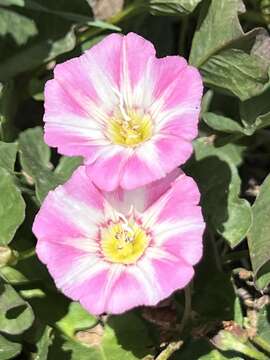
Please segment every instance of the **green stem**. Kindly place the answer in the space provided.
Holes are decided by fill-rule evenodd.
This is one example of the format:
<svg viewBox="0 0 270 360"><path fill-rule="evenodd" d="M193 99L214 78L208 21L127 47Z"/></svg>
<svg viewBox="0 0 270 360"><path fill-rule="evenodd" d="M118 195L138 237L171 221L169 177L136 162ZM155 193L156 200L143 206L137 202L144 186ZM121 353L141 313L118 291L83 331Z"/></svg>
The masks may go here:
<svg viewBox="0 0 270 360"><path fill-rule="evenodd" d="M143 10L144 7L139 5L135 3L128 6L120 12L107 21L109 23L112 25L116 25L120 22L129 17L136 15ZM105 30L101 28L94 28L90 29L89 29L82 33L78 35L78 43L82 43L87 40L91 37L96 36L100 34Z"/></svg>
<svg viewBox="0 0 270 360"><path fill-rule="evenodd" d="M36 254L35 248L32 248L28 249L19 253L18 259L19 260L17 261L24 260L33 256Z"/></svg>
<svg viewBox="0 0 270 360"><path fill-rule="evenodd" d="M191 286L189 285L184 289L185 299L185 304L184 311L181 322L180 327L179 329L180 333L184 330L186 324L190 316L191 312L192 299L191 294Z"/></svg>
<svg viewBox="0 0 270 360"><path fill-rule="evenodd" d="M173 342L169 344L168 345L156 358L156 360L168 360L175 351L179 350L183 343L182 341L177 341L179 342Z"/></svg>
<svg viewBox="0 0 270 360"><path fill-rule="evenodd" d="M270 354L270 343L266 341L261 337L257 335L253 338L251 340L262 349L268 353Z"/></svg>
<svg viewBox="0 0 270 360"><path fill-rule="evenodd" d="M249 348L251 347L246 346L245 348L243 347L241 352L246 355L250 357L255 360L269 360L269 357L268 357L261 352L254 349Z"/></svg>

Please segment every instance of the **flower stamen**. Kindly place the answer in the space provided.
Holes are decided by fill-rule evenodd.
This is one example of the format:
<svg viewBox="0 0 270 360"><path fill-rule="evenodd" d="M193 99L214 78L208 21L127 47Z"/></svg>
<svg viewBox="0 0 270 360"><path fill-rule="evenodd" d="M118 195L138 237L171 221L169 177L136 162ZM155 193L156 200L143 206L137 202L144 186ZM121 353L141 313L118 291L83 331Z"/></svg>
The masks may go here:
<svg viewBox="0 0 270 360"><path fill-rule="evenodd" d="M139 145L141 143L146 141L151 138L153 131L153 123L150 115L146 114L140 114L133 110L126 110L123 104L120 102L119 106L119 110L110 119L108 123L107 133L112 142L116 144L132 147Z"/></svg>
<svg viewBox="0 0 270 360"><path fill-rule="evenodd" d="M135 263L143 254L149 243L149 237L145 230L140 227L134 220L129 221L123 216L119 217L119 221L114 223L110 222L109 225L101 230L101 250L106 260L112 262L116 263L129 264Z"/></svg>

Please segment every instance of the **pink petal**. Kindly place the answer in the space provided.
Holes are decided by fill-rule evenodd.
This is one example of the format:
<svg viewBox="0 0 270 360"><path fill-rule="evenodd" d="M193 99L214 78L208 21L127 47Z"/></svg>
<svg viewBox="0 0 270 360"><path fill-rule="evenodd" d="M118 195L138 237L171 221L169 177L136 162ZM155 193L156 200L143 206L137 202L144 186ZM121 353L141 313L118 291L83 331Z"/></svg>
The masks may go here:
<svg viewBox="0 0 270 360"><path fill-rule="evenodd" d="M145 185L154 181L160 179L166 175L166 173L159 162L158 155L156 149L150 141L137 148L133 153L128 159L122 173L122 176L120 180L120 186L125 189L130 190Z"/></svg>
<svg viewBox="0 0 270 360"><path fill-rule="evenodd" d="M205 228L203 222L200 227L191 228L187 231L181 234L175 235L171 237L164 241L161 248L170 253L176 256L184 259L188 264L195 265L201 259L203 250L202 241L203 235Z"/></svg>
<svg viewBox="0 0 270 360"><path fill-rule="evenodd" d="M173 117L169 117L163 124L160 128L160 132L161 136L168 135L178 137L178 140L183 142L184 144L184 140L188 141L192 140L197 137L198 131L197 125L198 121L198 114L193 113L193 114L188 113L186 114L181 114L181 116L174 115Z"/></svg>
<svg viewBox="0 0 270 360"><path fill-rule="evenodd" d="M125 62L126 62L129 80L132 87L134 88L136 85L144 75L146 65L150 58L155 56L156 52L153 44L137 34L133 33L128 33L124 38L122 57L122 69L125 69ZM126 80L124 72L123 73L123 81Z"/></svg>
<svg viewBox="0 0 270 360"><path fill-rule="evenodd" d="M184 287L190 280L194 273L192 265L199 261L202 251L202 234L204 227L201 211L197 204L199 200L199 194L195 183L182 173L176 170L166 178L151 184L143 189L139 189L129 192L118 189L115 195L110 197L96 188L88 178L85 167L80 167L75 171L70 180L63 185L58 187L47 196L34 222L33 230L38 239L37 246L37 254L41 261L45 263L57 286L63 293L72 299L80 302L89 311L94 314L110 313L118 314L140 305L155 305L176 290ZM135 264L127 265L112 263L104 259L99 243L99 230L106 220L108 215L105 197L111 203L112 211L122 211L122 205L127 208L135 205L142 206L138 214L143 222L143 226L151 232L152 240L142 257ZM142 198L134 202L136 196Z"/></svg>
<svg viewBox="0 0 270 360"><path fill-rule="evenodd" d="M58 186L55 190L50 192L44 201L40 210L35 219L33 226L33 231L37 238L59 241L64 237L71 238L87 236L93 233L95 226L103 217L103 204L104 200L101 194L89 180L85 172L85 167L79 167L68 181L64 185Z"/></svg>
<svg viewBox="0 0 270 360"><path fill-rule="evenodd" d="M148 209L143 215L143 223L145 227L151 227L153 230L154 248L162 250L184 260L188 264L193 265L199 261L202 255L202 238L205 227L201 209L198 205L200 199L200 195L197 186L193 180L182 173L168 191Z"/></svg>
<svg viewBox="0 0 270 360"><path fill-rule="evenodd" d="M187 64L183 58L177 56L155 59L155 49L151 43L133 32L125 36L113 33L81 56L70 60L55 67L54 78L47 83L45 91L45 141L51 146L57 147L60 153L71 156L76 155L84 156L88 171L94 183L104 190L113 190L119 186L125 189L133 189L160 179L187 160L192 151L191 141L196 136L200 102L202 94L202 82L198 71ZM115 145L108 136L107 124L113 114L120 109L120 105L129 109L137 109L152 116L154 124L154 135L147 141L134 148Z"/></svg>
<svg viewBox="0 0 270 360"><path fill-rule="evenodd" d="M109 143L103 131L109 115L118 103L118 98L112 90L112 87L120 88L120 55L122 51L122 41L123 37L121 35L113 34L104 39L101 43L95 46L85 54L77 58L72 59L56 66L54 73L54 80L50 80L46 85L45 94L45 112L44 121L48 124L45 128L45 139L49 146L57 146L59 151L66 155L82 155L88 158L89 151L87 147Z"/></svg>
<svg viewBox="0 0 270 360"><path fill-rule="evenodd" d="M196 206L200 200L200 193L196 184L192 178L187 176L183 172L172 184L170 189L144 213L144 218L147 223L147 218L153 219L153 215L156 222L160 223L171 220L173 221L182 219L184 214L190 210L198 211Z"/></svg>
<svg viewBox="0 0 270 360"><path fill-rule="evenodd" d="M189 66L183 58L176 56L171 56L160 59L157 59L153 64L153 71L155 79L155 87L154 94L156 101L164 100L163 101L162 111L170 110L181 107L193 107L194 111L200 104L203 89L202 80L199 72L196 68Z"/></svg>
<svg viewBox="0 0 270 360"><path fill-rule="evenodd" d="M181 169L176 169L162 179L158 180L144 186L131 190L125 190L119 187L115 191L109 192L103 192L104 197L106 198L113 207L118 209L121 213L126 214L129 212L131 205L139 212L143 212L163 195L166 191L170 189L172 183L181 173Z"/></svg>
<svg viewBox="0 0 270 360"><path fill-rule="evenodd" d="M105 191L111 191L118 187L119 185L123 168L127 160L127 154L123 151L122 151L115 147L114 148L110 147L107 152L103 152L102 156L101 156L93 163L87 166L87 173L89 177L97 187Z"/></svg>
<svg viewBox="0 0 270 360"><path fill-rule="evenodd" d="M106 287L108 280L109 269L103 268L105 269L101 270L81 283L74 283L70 288L65 291L65 294L74 300L80 301L81 305L92 314L99 315L106 312L106 296L105 298Z"/></svg>
<svg viewBox="0 0 270 360"><path fill-rule="evenodd" d="M168 173L181 164L183 164L191 155L193 150L192 143L182 138L177 137L173 135L167 135L163 136L159 136L153 141L155 145L158 156L158 160L162 168Z"/></svg>
<svg viewBox="0 0 270 360"><path fill-rule="evenodd" d="M191 280L194 274L193 267L188 264L184 261L176 257L175 261L163 259L156 259L152 260L152 265L154 269L155 274L157 283L160 290L160 298L164 299L170 296L176 290L184 288Z"/></svg>
<svg viewBox="0 0 270 360"><path fill-rule="evenodd" d="M144 289L144 284L140 283L140 278L134 276L134 273L137 269L134 265L129 267L125 267L112 281L110 278L110 271L104 272L91 279L80 286L80 289L76 288L75 294L79 294L81 304L90 312L98 315L104 313L115 314L119 314L138 306L153 304L158 302L158 298L153 302L148 298L149 290ZM139 273L143 278L143 273L138 270Z"/></svg>
<svg viewBox="0 0 270 360"><path fill-rule="evenodd" d="M164 204L159 214L158 221L162 222L167 220L182 219L188 212L188 215L190 210L195 212L195 217L197 217L197 205L200 200L200 193L196 183L192 178L182 174L178 178L173 184L171 190L167 194L167 200ZM200 216L200 220L202 219ZM201 213L198 214L201 215Z"/></svg>
<svg viewBox="0 0 270 360"><path fill-rule="evenodd" d="M116 282L109 297L107 308L107 312L113 314L119 314L138 306L145 305L149 303L147 298L147 294L141 282L132 275L132 270L127 270L122 273ZM128 296L124 296L123 294L129 294Z"/></svg>
<svg viewBox="0 0 270 360"><path fill-rule="evenodd" d="M61 281L68 276L72 265L74 264L78 264L81 258L85 255L85 251L78 249L74 246L66 245L63 243L59 243L51 241L39 241L36 248L36 252L39 258L43 263L47 264L50 273L56 282ZM76 242L76 239L73 240Z"/></svg>

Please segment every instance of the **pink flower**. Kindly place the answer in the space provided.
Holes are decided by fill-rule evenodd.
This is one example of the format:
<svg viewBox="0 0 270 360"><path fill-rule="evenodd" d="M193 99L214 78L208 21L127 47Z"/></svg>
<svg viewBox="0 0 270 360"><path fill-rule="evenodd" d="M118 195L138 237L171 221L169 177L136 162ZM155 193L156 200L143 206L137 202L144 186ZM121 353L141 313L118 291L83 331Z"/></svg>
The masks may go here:
<svg viewBox="0 0 270 360"><path fill-rule="evenodd" d="M178 169L166 177L147 186L130 191L126 191L120 188L110 193L102 192L90 181L86 173L86 169L83 165L73 175L69 181L49 193L35 219L33 230L38 239L37 254L41 261L46 264L57 286L66 295L74 300L78 300L88 311L94 314L108 313L117 314L140 305L154 305L171 294L176 290L185 287L194 275L193 265L200 260L202 253L202 236L204 229L204 222L198 205L200 194L194 181Z"/></svg>
<svg viewBox="0 0 270 360"><path fill-rule="evenodd" d="M116 34L110 35L83 55L56 66L54 72L54 79L47 82L45 92L45 140L48 145L58 148L59 153L70 156L84 156L88 174L94 183L103 190L111 191L120 186L125 189L133 189L161 178L186 161L192 153L192 141L197 135L197 125L202 93L202 81L198 70L188 65L184 58L177 56L169 56L158 60L155 56L155 49L150 42L133 33L123 36Z"/></svg>

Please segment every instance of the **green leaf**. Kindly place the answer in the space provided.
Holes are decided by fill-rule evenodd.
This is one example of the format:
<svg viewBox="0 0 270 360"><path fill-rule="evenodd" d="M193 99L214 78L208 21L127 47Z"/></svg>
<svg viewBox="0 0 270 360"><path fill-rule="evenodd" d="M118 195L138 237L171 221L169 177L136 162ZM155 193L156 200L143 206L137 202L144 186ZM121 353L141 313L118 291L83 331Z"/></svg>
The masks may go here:
<svg viewBox="0 0 270 360"><path fill-rule="evenodd" d="M226 359L235 360L243 360L243 359L239 357L235 357L234 355L227 354L223 354L219 351L217 350L213 350L213 347L208 343L210 342L204 339L198 339L200 340L195 340L189 341L183 349L183 350L178 351L172 358L172 360L186 360L184 359L191 360L228 360Z"/></svg>
<svg viewBox="0 0 270 360"><path fill-rule="evenodd" d="M50 160L50 150L48 146L44 143L43 138L43 130L39 127L35 127L37 128L32 128L25 131L20 134L19 139L19 150L21 154L21 159L22 165L24 169L28 175L34 178L36 173L38 173L40 167L49 171L51 170L52 166L49 162Z"/></svg>
<svg viewBox="0 0 270 360"><path fill-rule="evenodd" d="M16 159L17 151L17 144L15 143L7 143L0 141L0 167L1 167L9 171L9 172L13 172Z"/></svg>
<svg viewBox="0 0 270 360"><path fill-rule="evenodd" d="M234 319L235 323L239 325L241 327L243 327L244 321L244 317L242 309L241 302L239 298L240 297L236 297L235 299L234 306Z"/></svg>
<svg viewBox="0 0 270 360"><path fill-rule="evenodd" d="M229 244L232 248L238 245L246 236L250 228L252 221L252 215L249 203L246 200L239 198L241 183L237 169L234 163L238 165L238 153L237 146L231 144L221 147L216 147L206 138L200 138L195 143L195 161L191 163L188 169L189 173L194 177L198 184L202 195L202 205L205 217L210 226L227 240Z"/></svg>
<svg viewBox="0 0 270 360"><path fill-rule="evenodd" d="M15 357L17 355L21 352L21 344L8 341L5 337L0 334L0 360L8 360Z"/></svg>
<svg viewBox="0 0 270 360"><path fill-rule="evenodd" d="M209 112L207 112L202 114L203 119L207 125L215 130L222 132L229 133L243 133L243 128L240 124L233 120L227 117L213 113Z"/></svg>
<svg viewBox="0 0 270 360"><path fill-rule="evenodd" d="M48 358L48 354L50 345L51 345L53 340L52 337L52 328L48 326L46 326L41 337L38 341L36 345L37 347L37 352L34 356L33 354L33 360L47 360Z"/></svg>
<svg viewBox="0 0 270 360"><path fill-rule="evenodd" d="M268 68L265 64L265 61L259 57L250 55L239 49L228 49L214 55L202 66L200 68L203 75L204 81L207 85L212 86L217 89L226 90L240 98L241 100L245 100L254 96L263 91L265 84L269 81L268 72Z"/></svg>
<svg viewBox="0 0 270 360"><path fill-rule="evenodd" d="M219 350L226 351L232 351L240 353L248 356L248 358L259 360L268 360L269 358L261 352L252 346L248 340L246 335L241 335L225 330L221 330L212 340L215 345Z"/></svg>
<svg viewBox="0 0 270 360"><path fill-rule="evenodd" d="M5 20L6 27L1 31L6 34L0 44L0 80L5 81L23 72L30 70L48 62L58 56L74 49L76 42L75 30L74 25L82 21L89 21L90 17L86 16L88 12L90 16L90 10L87 4L84 0L79 0L75 3L62 0L56 2L52 0L46 1L46 7L43 0L36 0L34 1L25 1L25 5L19 8L11 7L4 8L5 13L10 13L10 18L14 18L13 22L21 16L31 22L37 31L31 31L31 36L28 36L28 32L22 37L27 28L25 23L20 26L13 24L11 20ZM16 40L15 43L9 35L10 32ZM100 23L95 25L100 27ZM103 28L106 25L102 24Z"/></svg>
<svg viewBox="0 0 270 360"><path fill-rule="evenodd" d="M75 170L82 164L83 159L80 157L66 157L62 156L60 160L58 165L55 170L55 173L61 180L63 182L67 181Z"/></svg>
<svg viewBox="0 0 270 360"><path fill-rule="evenodd" d="M262 339L268 344L268 348L270 349L270 305L268 304L260 310L258 315L257 322L257 335Z"/></svg>
<svg viewBox="0 0 270 360"><path fill-rule="evenodd" d="M89 360L129 360L142 359L147 355L151 354L151 348L153 345L150 335L146 326L142 320L135 314L131 312L123 315L110 317L108 324L104 328L100 325L97 326L87 331L79 333L76 335L77 340L83 341L84 344L71 340L67 340L62 344L56 342L52 348L50 354L51 358L59 358L64 357L66 353L70 353L70 360Z"/></svg>
<svg viewBox="0 0 270 360"><path fill-rule="evenodd" d="M78 302L71 302L69 305L68 310L64 317L63 317L58 321L56 322L56 326L65 334L71 337L74 336L77 331L93 327L97 322L97 319L86 311Z"/></svg>
<svg viewBox="0 0 270 360"><path fill-rule="evenodd" d="M244 12L245 10L242 0L206 0L201 9L199 22L194 36L189 61L194 65L198 67L202 66L212 56L230 45L235 40L242 37L244 34L238 18L238 12Z"/></svg>
<svg viewBox="0 0 270 360"><path fill-rule="evenodd" d="M253 216L253 224L250 230L248 237L248 243L250 254L252 266L255 274L257 286L261 289L268 285L270 282L270 254L269 250L270 236L270 225L269 221L270 205L270 176L268 176L263 183L260 188L260 192L252 208Z"/></svg>
<svg viewBox="0 0 270 360"><path fill-rule="evenodd" d="M49 161L50 159L50 150L48 146L44 143L43 138L43 132L41 128L37 127L37 128L28 129L20 134L18 142L18 146L20 155L20 159L22 167L27 176L35 183L36 187L36 194L39 201L41 202L47 194L49 190L54 189L58 184L57 178L52 171L52 166Z"/></svg>
<svg viewBox="0 0 270 360"><path fill-rule="evenodd" d="M18 89L16 87L14 82L10 81L2 85L0 82L0 139L4 141L9 141L14 140L17 131L14 127L13 123L14 117L16 113L19 101Z"/></svg>
<svg viewBox="0 0 270 360"><path fill-rule="evenodd" d="M203 119L207 125L215 130L227 133L236 133L245 135L250 136L254 134L258 129L264 128L270 125L270 102L269 104L270 89L262 94L240 103L240 112L242 124L240 124L236 121L224 116L209 112L204 112L202 115Z"/></svg>
<svg viewBox="0 0 270 360"><path fill-rule="evenodd" d="M89 12L89 16L84 15L66 11L60 10L59 11L49 7L45 6L37 1L31 0L26 0L28 1L24 3L19 6L24 6L29 9L49 14L55 15L61 18L80 24L86 24L89 26L91 26L107 30L121 31L121 28L101 20L97 20L93 21L93 19L90 15L90 10Z"/></svg>
<svg viewBox="0 0 270 360"><path fill-rule="evenodd" d="M36 35L38 31L34 21L31 19L21 14L17 13L10 9L6 8L1 8L0 15L0 37L11 36L16 43L16 44L21 45L25 44L30 38Z"/></svg>
<svg viewBox="0 0 270 360"><path fill-rule="evenodd" d="M18 6L24 6L24 2L25 4L24 0L0 0L0 5L5 6L13 6L11 5Z"/></svg>
<svg viewBox="0 0 270 360"><path fill-rule="evenodd" d="M43 136L43 131L40 127L36 127L27 130L21 133L19 137L18 143L21 165L26 175L30 182L33 181L36 187L36 196L41 203L49 191L53 189L58 185L64 183L71 175L76 168L81 164L82 160L80 157L72 157L68 158L62 157L54 173L53 171L53 167L50 161L51 152L49 147L44 143Z"/></svg>
<svg viewBox="0 0 270 360"><path fill-rule="evenodd" d="M0 275L4 280L12 285L15 285L27 283L30 280L22 274L22 273L10 266L5 266L1 268L0 269Z"/></svg>
<svg viewBox="0 0 270 360"><path fill-rule="evenodd" d="M190 60L191 64L199 67L203 75L205 83L214 88L239 97L241 100L245 100L262 92L269 79L268 74L269 61L266 57L262 57L257 48L256 39L265 31L257 29L245 34L240 24L237 13L246 11L242 1L237 0L209 0L204 2L201 10L199 22L193 39Z"/></svg>
<svg viewBox="0 0 270 360"><path fill-rule="evenodd" d="M190 13L194 11L194 10L197 6L202 0L150 0L150 9L152 14L157 15L185 15Z"/></svg>
<svg viewBox="0 0 270 360"><path fill-rule="evenodd" d="M1 332L12 335L17 335L21 334L26 330L32 325L34 319L34 315L32 310L29 304L23 300L11 286L6 284L0 283L0 326Z"/></svg>
<svg viewBox="0 0 270 360"><path fill-rule="evenodd" d="M0 245L6 245L12 240L14 235L16 231L23 221L25 216L25 204L21 194L19 190L14 183L13 177L9 173L8 171L3 168L0 168Z"/></svg>
<svg viewBox="0 0 270 360"><path fill-rule="evenodd" d="M240 104L240 113L242 121L246 129L254 132L258 129L266 127L270 125L270 104L269 100L270 94L270 88L262 94L256 97L254 97Z"/></svg>
<svg viewBox="0 0 270 360"><path fill-rule="evenodd" d="M40 39L40 41L36 41L16 52L8 59L4 59L0 64L0 78L2 81L6 81L15 76L19 74L30 70L40 65L41 64L46 63L53 59L59 55L72 50L76 44L76 39L73 28L70 26L70 30L56 39Z"/></svg>
<svg viewBox="0 0 270 360"><path fill-rule="evenodd" d="M96 324L97 320L95 316L93 316L83 309L79 303L75 302L71 302L63 295L59 293L49 292L41 294L33 292L32 296L27 297L29 302L36 313L39 314L39 320L43 323L47 324L53 327L57 327L62 333L69 337L73 337L77 331L82 330L93 327ZM53 308L51 308L51 304L54 304Z"/></svg>

